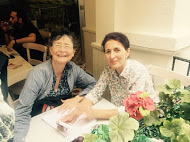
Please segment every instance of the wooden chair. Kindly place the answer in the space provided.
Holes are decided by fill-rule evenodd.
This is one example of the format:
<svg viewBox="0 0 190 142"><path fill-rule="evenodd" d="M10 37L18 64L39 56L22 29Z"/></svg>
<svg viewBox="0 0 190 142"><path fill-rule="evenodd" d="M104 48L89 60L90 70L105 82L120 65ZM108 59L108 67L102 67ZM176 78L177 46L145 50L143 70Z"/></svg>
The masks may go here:
<svg viewBox="0 0 190 142"><path fill-rule="evenodd" d="M150 74L152 77L153 82L155 87L157 87L157 86L165 84L169 79L173 79L175 78L181 81L181 84L184 86L189 86L190 84L190 77L186 76L183 75L173 71L160 67L151 65L147 66L148 69Z"/></svg>
<svg viewBox="0 0 190 142"><path fill-rule="evenodd" d="M45 42L45 45L48 44L49 39L51 35L51 33L45 30L41 29L39 29L39 33L40 33ZM47 55L47 59L50 59L51 55L50 56L50 52L48 48Z"/></svg>
<svg viewBox="0 0 190 142"><path fill-rule="evenodd" d="M31 43L25 43L24 42L23 47L26 48L27 52L28 62L33 65L37 65L41 63L42 63L42 61L34 59L31 58L30 53L30 49L37 50L43 52L43 62L45 62L47 57L47 46L41 45L43 44Z"/></svg>
<svg viewBox="0 0 190 142"><path fill-rule="evenodd" d="M40 29L39 28L39 32L44 40L48 40L51 35L51 33L47 31Z"/></svg>
<svg viewBox="0 0 190 142"><path fill-rule="evenodd" d="M42 61L34 59L31 58L30 53L30 49L37 50L43 52L43 62L46 61L47 53L47 46L41 45L42 44L30 43L25 43L24 42L23 47L26 48L27 52L28 62L33 65L37 65L41 63L42 63ZM18 104L18 99L16 98L18 98L23 87L25 82L25 80L23 80L14 84L9 87L9 94L8 98L9 104L11 107L15 109L17 104Z"/></svg>

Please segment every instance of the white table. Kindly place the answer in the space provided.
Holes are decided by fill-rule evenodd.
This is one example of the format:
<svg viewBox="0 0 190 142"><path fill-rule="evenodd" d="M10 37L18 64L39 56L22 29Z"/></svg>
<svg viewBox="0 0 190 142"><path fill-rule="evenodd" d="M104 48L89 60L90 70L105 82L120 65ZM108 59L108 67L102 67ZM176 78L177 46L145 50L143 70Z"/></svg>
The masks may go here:
<svg viewBox="0 0 190 142"><path fill-rule="evenodd" d="M31 119L30 128L28 133L26 137L26 142L67 142L64 136L55 129L45 122L42 119L43 116L48 114L52 112L50 111L54 111L55 110L51 110L36 116ZM117 107L108 101L104 99L103 99L95 105L94 104L94 108L99 109L113 109ZM108 120L99 120L98 119L97 124L104 124L108 123Z"/></svg>
<svg viewBox="0 0 190 142"><path fill-rule="evenodd" d="M7 76L8 82L8 87L26 78L26 77L28 73L33 67L32 65L22 58L19 54L19 53L14 50L12 52L8 52L6 47L4 44L1 48L0 46L0 51L7 55L8 56L13 55L16 57L12 59L9 59L9 63L17 64L18 65L23 65L15 69L7 67L8 72Z"/></svg>

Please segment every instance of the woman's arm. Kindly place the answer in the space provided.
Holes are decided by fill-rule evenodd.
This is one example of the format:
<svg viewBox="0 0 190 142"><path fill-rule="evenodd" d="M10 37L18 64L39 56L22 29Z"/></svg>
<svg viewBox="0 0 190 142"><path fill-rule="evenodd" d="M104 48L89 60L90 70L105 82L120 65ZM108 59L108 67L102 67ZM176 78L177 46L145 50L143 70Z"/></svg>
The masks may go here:
<svg viewBox="0 0 190 142"><path fill-rule="evenodd" d="M76 76L75 75L76 80L76 84L75 85L83 90L82 91L79 95L82 95L80 96L88 94L91 89L93 89L94 85L95 87L96 82L95 78L88 74L82 69L78 66L74 64L73 67L74 71L73 72Z"/></svg>
<svg viewBox="0 0 190 142"><path fill-rule="evenodd" d="M109 118L119 114L119 113L118 109L112 109L108 110L102 109L96 109L92 108L93 104L89 99L85 98L77 105L77 106L75 110L73 112L66 116L60 119L63 121L63 122L72 124L73 123L74 123L79 116L84 113L88 116L86 117L93 119L93 118L98 119L109 119Z"/></svg>
<svg viewBox="0 0 190 142"><path fill-rule="evenodd" d="M119 114L118 109L108 109L110 110L106 109L108 110L102 109L94 109L93 108L89 109L86 113L86 114L88 118L103 119L108 119Z"/></svg>
<svg viewBox="0 0 190 142"><path fill-rule="evenodd" d="M64 122L67 123L71 123L71 124L75 122L78 117L82 114L87 112L90 111L91 107L93 104L89 99L83 98L83 100L79 103L77 105L74 111L72 111L69 115L65 116L62 118L60 119Z"/></svg>
<svg viewBox="0 0 190 142"><path fill-rule="evenodd" d="M59 112L63 110L66 110L76 107L77 104L83 100L84 96L77 95L76 97L70 99L62 100L61 100L63 104L58 108L58 110Z"/></svg>
<svg viewBox="0 0 190 142"><path fill-rule="evenodd" d="M74 98L63 101L63 103L60 108L59 106L58 112L59 111L70 109L76 107L78 103L82 101L84 97L91 101L94 104L100 99L107 85L106 80L106 76L107 76L105 71L101 74L100 78L97 84L95 86L95 79L91 76L89 75L85 72L81 68L77 66L76 69L78 74L77 79L77 83L75 84L79 87L84 88L83 91L77 96ZM93 85L95 87L92 89ZM83 87L87 87L85 88Z"/></svg>
<svg viewBox="0 0 190 142"><path fill-rule="evenodd" d="M41 88L42 90L42 81L41 79L43 75L38 72L38 71L33 69L33 70L30 71L25 82L25 84L23 88L19 97L19 103L16 108L15 113L15 121L14 136L14 140L15 142L19 142L24 141L25 136L26 136L29 129L30 122L31 116L30 114L32 110L33 104L37 97L38 97L38 93Z"/></svg>

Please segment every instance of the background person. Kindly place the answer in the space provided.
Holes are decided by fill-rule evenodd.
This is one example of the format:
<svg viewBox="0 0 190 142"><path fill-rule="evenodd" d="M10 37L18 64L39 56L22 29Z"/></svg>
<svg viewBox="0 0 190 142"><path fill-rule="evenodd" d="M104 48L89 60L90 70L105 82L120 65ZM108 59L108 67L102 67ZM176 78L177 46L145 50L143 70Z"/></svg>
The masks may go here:
<svg viewBox="0 0 190 142"><path fill-rule="evenodd" d="M24 86L19 97L19 103L16 109L15 115L16 121L15 120L14 138L15 142L19 142L24 141L24 139L27 134L29 127L31 115L35 115L38 110L39 109L35 110L34 107L35 104L48 103L48 102L53 103L56 101L58 106L62 99L69 99L64 101L64 103L76 105L83 97L86 94L93 88L96 83L95 79L87 73L74 63L71 60L74 55L75 51L73 47L75 46L75 42L70 32L66 29L59 29L51 34L50 43L50 52L53 57L49 60L33 68L28 75ZM71 94L75 86L79 87L83 89L81 93L76 97L71 99Z"/></svg>
<svg viewBox="0 0 190 142"><path fill-rule="evenodd" d="M130 94L139 91L146 92L150 94L153 99L156 103L158 98L155 94L155 92L152 81L147 69L140 63L134 60L128 58L130 54L129 42L127 37L123 33L114 32L106 35L102 43L103 48L108 65L102 73L96 85L84 98L76 107L76 109L70 114L62 118L62 122L73 123L80 114L86 113L88 117L92 118L103 119L108 119L113 116L117 115L125 111L123 104L123 100L125 97L129 97ZM103 92L108 85L110 91L111 97L111 102L119 108L110 110L93 109L91 106L98 102L100 100ZM65 109L64 103L61 109Z"/></svg>
<svg viewBox="0 0 190 142"><path fill-rule="evenodd" d="M30 22L27 19L26 13L25 13L20 9L13 9L11 12L9 22L10 20L10 23L13 28L13 30L8 30L8 24L5 22L1 22L1 27L4 32L5 36L5 42L7 46L7 49L8 51L12 51L13 47L26 61L27 59L26 49L22 47L21 43L33 43L44 44L43 38L42 37L36 27ZM44 54L38 51L31 51L31 57L37 59L42 60L43 55Z"/></svg>

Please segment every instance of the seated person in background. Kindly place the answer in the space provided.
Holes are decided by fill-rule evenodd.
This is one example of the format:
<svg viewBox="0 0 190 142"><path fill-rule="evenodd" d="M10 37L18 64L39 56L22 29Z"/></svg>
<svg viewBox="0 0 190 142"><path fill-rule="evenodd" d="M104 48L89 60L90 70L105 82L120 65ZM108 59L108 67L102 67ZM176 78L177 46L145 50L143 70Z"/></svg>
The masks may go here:
<svg viewBox="0 0 190 142"><path fill-rule="evenodd" d="M108 119L113 116L117 115L125 111L123 104L123 99L129 96L132 92L140 91L149 93L153 100L156 101L157 98L155 94L155 89L154 91L152 80L149 74L147 69L140 63L134 60L128 58L130 54L129 42L128 39L123 33L114 32L106 35L102 43L103 48L108 65L102 73L96 85L83 99L80 103L76 105L76 109L70 114L60 119L64 122L69 123L73 123L79 115L86 112L87 117L101 119ZM109 110L93 109L91 106L96 103L100 100L103 92L108 85L110 91L111 97L111 102L119 108L117 109ZM64 103L60 109L68 108Z"/></svg>
<svg viewBox="0 0 190 142"><path fill-rule="evenodd" d="M4 101L2 92L1 91L1 86L0 88L0 141L3 142L13 142L14 122L15 121L14 116L14 110ZM0 87L1 85L1 79L0 81Z"/></svg>
<svg viewBox="0 0 190 142"><path fill-rule="evenodd" d="M22 47L21 43L33 43L44 44L44 42L42 37L37 29L32 23L28 21L26 15L22 10L18 9L13 9L11 12L10 16L10 20L9 18L12 28L13 26L13 30L8 30L8 24L2 23L1 22L1 27L5 34L5 42L7 46L7 50L10 51L12 51L13 47L25 60L27 60L27 56L26 49ZM41 52L37 51L32 51L31 53L31 57L40 60L42 60L43 55Z"/></svg>
<svg viewBox="0 0 190 142"><path fill-rule="evenodd" d="M24 139L27 134L29 127L31 116L36 114L35 111L39 111L34 109L34 105L44 101L45 103L53 101L52 103L57 101L57 105L61 104L61 99L68 99L66 100L62 102L75 105L84 97L82 96L86 94L93 88L96 83L95 79L87 73L74 63L71 60L75 52L74 47L76 42L70 32L66 29L59 29L52 33L50 39L50 52L53 58L43 63L38 65L31 70L28 75L24 86L19 97L19 103L17 107L15 112L15 116L16 120L15 121L14 138L15 142L19 142L24 141ZM75 86L79 87L83 89L81 93L77 96L71 99L71 94Z"/></svg>

